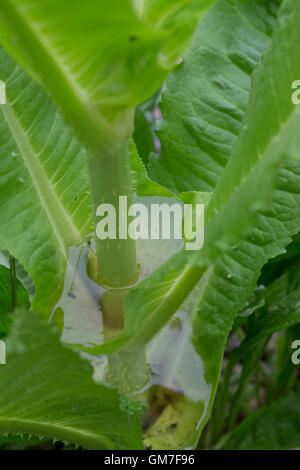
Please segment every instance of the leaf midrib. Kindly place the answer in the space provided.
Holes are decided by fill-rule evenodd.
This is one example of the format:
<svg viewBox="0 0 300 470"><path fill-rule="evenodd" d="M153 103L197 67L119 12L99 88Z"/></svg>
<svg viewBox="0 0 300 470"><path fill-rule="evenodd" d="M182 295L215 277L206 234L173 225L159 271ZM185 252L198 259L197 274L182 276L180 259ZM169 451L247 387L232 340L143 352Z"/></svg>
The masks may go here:
<svg viewBox="0 0 300 470"><path fill-rule="evenodd" d="M32 183L38 195L42 206L46 213L62 252L65 258L67 258L67 248L81 241L82 237L80 233L74 224L70 215L64 207L56 193L55 188L49 180L43 166L37 156L25 131L21 125L11 105L8 102L1 107L4 117L18 147L23 158L24 163L30 175Z"/></svg>
<svg viewBox="0 0 300 470"><path fill-rule="evenodd" d="M289 127L298 119L300 118L300 114L299 109L295 106L292 111L287 118L284 123L281 123L277 133L274 133L270 138L264 149L256 154L256 159L253 165L249 169L247 175L243 177L238 185L231 186L231 190L226 199L219 208L218 203L223 199L220 196L224 183L228 177L227 173L230 174L230 169L234 164L229 161L227 166L226 173L219 181L214 192L208 207L209 215L214 213L214 211L217 207L218 211L220 211L224 208L225 205L229 203L234 194L242 189L248 181L250 176L254 172L258 165L260 161L265 158L266 154L270 153L273 146L284 140L285 135L288 131ZM214 219L214 216L208 218L207 222ZM235 148L232 152L236 152ZM217 213L215 217L219 216ZM238 148L236 143L236 148ZM283 147L281 144L281 149ZM219 189L220 186L221 192Z"/></svg>

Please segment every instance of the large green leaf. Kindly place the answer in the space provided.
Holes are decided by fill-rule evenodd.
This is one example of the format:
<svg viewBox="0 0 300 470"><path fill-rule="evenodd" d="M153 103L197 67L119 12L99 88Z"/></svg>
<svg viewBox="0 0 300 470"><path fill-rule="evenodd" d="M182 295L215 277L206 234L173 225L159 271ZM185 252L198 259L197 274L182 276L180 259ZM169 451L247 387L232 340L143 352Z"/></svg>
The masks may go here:
<svg viewBox="0 0 300 470"><path fill-rule="evenodd" d="M102 350L108 352L114 348L135 347L150 340L180 305L200 277L206 267L211 266L203 282L201 297L205 296L210 285L209 281L218 267L211 264L218 260L228 268L222 266L222 270L228 273L228 291L231 301L230 286L238 281L231 279L232 271L239 278L239 264L243 265L250 251L251 260L247 259L248 267L247 276L241 279L242 286L246 288L247 297L252 294L259 271L268 258L277 255L290 241L290 237L299 230L298 199L298 188L294 181L299 173L299 164L292 160L286 161L285 166L279 173L277 192L272 193L275 180L276 168L283 157L298 157L300 116L298 108L292 105L290 98L290 85L293 75L297 76L299 66L296 58L291 57L289 74L282 69L281 55L291 48L291 42L297 43L296 23L293 23L293 15L287 15L283 8L272 46L263 64L255 75L252 93L241 133L223 175L220 179L206 212L205 246L199 254L185 251L175 255L155 273L128 294L125 306L125 328L122 334L113 344L104 346ZM219 344L223 344L234 316L227 314L224 319L220 314L221 325L228 321L227 328L215 328L214 336ZM196 331L212 331L212 325L218 320L209 315L205 315L205 322L200 314L195 324ZM280 111L275 97L274 70L282 96ZM273 204L268 212L258 214L257 210L266 204L273 193ZM246 300L238 296L234 303L237 309L241 309ZM250 224L254 224L248 236L243 235ZM216 292L213 292L212 305L216 303ZM294 18L299 13L297 7L287 6L295 9ZM210 335L206 334L204 344L209 341ZM212 357L211 351L207 356Z"/></svg>
<svg viewBox="0 0 300 470"><path fill-rule="evenodd" d="M88 449L143 449L139 406L133 405L127 400L122 399L116 391L104 385L96 384L92 378L92 368L89 363L61 344L56 334L35 313L25 312L16 313L12 329L7 341L7 364L0 367L1 394L0 399L0 434L32 435L72 443Z"/></svg>
<svg viewBox="0 0 300 470"><path fill-rule="evenodd" d="M0 8L0 38L10 52L50 91L63 110L64 115L94 152L107 145L112 146L115 141L114 128L119 135L126 136L132 129L131 111L123 111L143 102L159 89L169 69L176 64L176 59L185 53L192 34L200 17L213 0L113 0L108 3L104 0L90 0L84 7L81 0L67 0L63 2L56 0L2 0Z"/></svg>
<svg viewBox="0 0 300 470"><path fill-rule="evenodd" d="M0 51L0 79L6 83L6 104L0 106L0 215L1 219L0 248L9 251L24 267L34 282L36 294L33 305L43 314L49 314L57 301L62 289L69 247L82 241L83 237L89 233L92 227L90 201L85 165L85 152L64 123L48 95L17 66L2 47Z"/></svg>
<svg viewBox="0 0 300 470"><path fill-rule="evenodd" d="M224 173L220 179L207 210L206 241L202 252L194 254L183 252L176 255L151 276L128 294L125 305L125 328L121 336L113 342L94 350L106 352L133 349L147 343L176 310L197 282L206 266L210 265L199 285L198 309L194 313L194 344L203 361L205 381L211 386L210 398L205 397L206 409L201 421L200 432L208 417L217 386L226 340L235 316L246 304L253 292L262 267L268 259L282 253L300 227L300 165L294 158L298 158L300 121L298 109L291 104L290 87L294 76L300 75L300 65L296 55L296 44L300 41L298 23L300 19L300 6L291 1L287 0L281 10L272 45L261 66L254 76L252 91L243 123L243 128ZM284 156L284 163L277 172L276 167ZM288 68L284 65L289 57Z"/></svg>
<svg viewBox="0 0 300 470"><path fill-rule="evenodd" d="M205 364L207 381L213 384L211 400L212 405L221 367L224 347L235 316L245 306L254 289L262 267L270 258L275 257L284 252L285 248L291 241L291 236L300 230L299 194L300 164L287 158L279 171L276 187L267 210L259 211L256 222L245 239L236 244L211 267L211 271L207 274L194 323L194 342ZM263 142L276 140L278 133L272 134L274 124L279 129L287 129L297 110L291 105L290 94L290 81L293 74L299 74L297 61L290 52L291 44L298 41L296 24L300 16L299 6L287 0L280 11L279 20L270 51L267 55L264 66L256 75L254 81L254 94L250 100L253 127L257 129L258 142L254 143L263 153ZM285 157L296 155L299 147L297 143L298 124L293 132L294 138L294 148L290 147L288 142L283 150ZM283 62L282 56L289 57L289 65L295 70L290 70L291 75L287 74ZM256 94L256 103L261 103L262 108L256 107L253 98ZM253 185L253 191L260 191Z"/></svg>
<svg viewBox="0 0 300 470"><path fill-rule="evenodd" d="M214 225L214 219L217 223L212 232L208 229L208 235L214 233L217 241L217 227L221 228L229 233L238 226L246 223L249 212L240 210L255 203L255 193L259 198L269 177L268 171L263 171L256 181L252 179L254 175L259 176L252 164L257 161L257 168L273 158L276 151L285 157L282 168L278 172L276 190L271 193L271 200L266 210L260 210L255 223L246 238L231 248L230 252L223 257L222 266L215 265L214 269L222 269L228 276L227 283L222 274L221 278L225 283L217 296L215 285L209 302L210 307L225 305L226 297L232 303L233 297L233 289L238 286L252 289L262 267L269 258L279 255L291 240L291 236L299 230L299 185L298 180L300 173L299 163L290 157L299 158L299 109L291 103L290 86L293 76L300 73L299 63L293 53L293 44L298 42L299 31L296 24L300 16L300 6L290 1L286 0L280 11L278 24L274 34L272 44L263 64L255 74L253 88L244 122L244 126L237 144L212 197L208 218L217 209L221 209L208 225ZM226 336L231 323L232 318L228 313L225 317L217 311L215 320L209 311L206 298L201 305L201 314L197 316L196 327L196 336L205 339L205 332L202 328L207 318L214 324L214 328ZM248 195L237 190L240 181L245 191L248 173L253 184L247 188ZM288 58L289 70L283 63L283 57ZM236 200L235 195L239 196L243 194L245 199ZM207 240L207 245L211 245L211 236ZM226 329L224 322L230 319ZM246 283L247 272L250 277ZM254 278L249 283L254 272ZM235 223L232 230L231 223ZM204 297L208 290L204 290Z"/></svg>
<svg viewBox="0 0 300 470"><path fill-rule="evenodd" d="M240 131L251 86L251 76L269 45L277 8L275 1L265 0L219 0L216 4L200 23L192 45L184 60L168 77L162 99L161 108L163 116L158 133L162 147L159 157L152 155L149 167L151 178L177 192L193 190L212 191L229 158Z"/></svg>
<svg viewBox="0 0 300 470"><path fill-rule="evenodd" d="M238 271L239 264L243 265L249 274L255 272L255 279L267 259L280 253L290 241L290 237L299 230L298 197L298 187L295 183L299 174L299 164L287 159L279 174L277 190L272 196L272 204L266 212L261 211L256 222L250 230L250 234L241 245L238 243L244 228L251 222L251 212L258 209L260 200L271 195L271 178L272 168L278 157L298 157L299 139L299 109L291 103L290 86L293 79L300 71L293 44L297 44L299 31L296 24L300 11L298 6L289 2L284 3L272 44L264 62L255 75L253 89L244 122L244 126L229 162L217 186L207 210L206 243L199 256L186 255L191 263L195 262L200 264L217 257L218 250L231 246L230 257L222 259L227 269L223 266L225 274L229 267L227 289L222 288L219 297L224 308L224 296L228 295L231 302L231 284L235 285L240 277ZM224 316L216 312L217 317L213 318L204 302L206 314L197 316L195 337L202 337L204 346L208 340L208 333L214 330L214 336L219 344L223 335L227 335L232 319L230 315ZM248 295L253 288L253 282L246 282L246 277L242 276L239 282L249 290ZM210 305L215 306L217 301L215 289L211 294ZM284 65L282 57L289 57L289 65L288 72ZM226 329L224 323L226 317L229 321ZM210 350L206 357L213 357ZM207 278L204 285L209 286ZM204 288L203 295L208 291ZM238 301L235 308L239 308ZM210 272L216 269L211 267Z"/></svg>
<svg viewBox="0 0 300 470"><path fill-rule="evenodd" d="M226 439L223 447L224 449L245 450L278 450L299 449L300 445L300 395L295 393L290 394L274 403L270 406L266 406L259 410L253 413L237 427L233 431Z"/></svg>

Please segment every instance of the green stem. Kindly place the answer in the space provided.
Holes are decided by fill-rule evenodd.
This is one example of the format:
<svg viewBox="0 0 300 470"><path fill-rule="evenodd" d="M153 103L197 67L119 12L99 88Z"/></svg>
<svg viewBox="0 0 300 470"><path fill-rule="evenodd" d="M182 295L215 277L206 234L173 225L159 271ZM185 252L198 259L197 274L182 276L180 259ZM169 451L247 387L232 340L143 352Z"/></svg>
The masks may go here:
<svg viewBox="0 0 300 470"><path fill-rule="evenodd" d="M118 389L121 394L130 394L139 390L146 384L149 378L148 373L146 357L146 347L142 347L136 350L126 353L119 353L108 356L109 370L108 380Z"/></svg>
<svg viewBox="0 0 300 470"><path fill-rule="evenodd" d="M236 350L230 358L225 371L224 376L223 384L221 390L220 400L218 409L216 415L216 417L212 434L212 442L216 442L221 436L225 426L226 419L227 407L229 400L229 394L230 380L234 369L236 365L240 359L239 350Z"/></svg>
<svg viewBox="0 0 300 470"><path fill-rule="evenodd" d="M276 359L273 371L273 376L274 382L278 382L277 381L283 369L285 369L287 361L289 344L288 337L288 332L286 331L282 331L278 337L277 340L277 346Z"/></svg>
<svg viewBox="0 0 300 470"><path fill-rule="evenodd" d="M9 260L11 277L11 286L12 306L12 312L14 311L17 305L17 283L16 268L15 259L13 256L9 256Z"/></svg>
<svg viewBox="0 0 300 470"><path fill-rule="evenodd" d="M116 353L108 356L109 373L107 378L113 385L117 387L120 393L125 394L129 394L135 392L145 385L148 379L148 370L146 358L146 347L142 346L133 351ZM120 334L124 325L124 302L128 289L112 289L106 291L102 297L102 307L103 329L104 337L105 341L112 339Z"/></svg>
<svg viewBox="0 0 300 470"><path fill-rule="evenodd" d="M243 368L243 373L239 383L238 388L234 396L231 409L228 420L228 428L229 432L234 426L237 420L238 416L241 406L241 402L244 395L245 390L250 378L250 374L249 371L245 371Z"/></svg>
<svg viewBox="0 0 300 470"><path fill-rule="evenodd" d="M128 140L121 140L118 146L114 146L113 150L101 151L98 155L94 155L89 158L89 170L92 194L95 208L95 213L99 204L108 204L112 205L116 212L116 239L107 238L101 241L96 236L96 243L98 262L99 282L107 286L116 287L125 287L133 284L137 279L138 275L138 271L136 259L136 250L135 241L128 237L128 231L126 234L127 238L123 239L119 239L119 223L121 219L127 224L127 213L124 213L124 209L119 211L119 196L126 196L128 208L133 201ZM96 224L101 220L97 217Z"/></svg>
<svg viewBox="0 0 300 470"><path fill-rule="evenodd" d="M242 375L239 382L238 388L232 400L232 404L228 420L228 430L231 431L236 423L241 406L241 402L243 398L247 385L251 377L253 371L258 362L261 358L270 339L268 335L267 337L260 340L257 344L254 351L249 353L244 359Z"/></svg>

